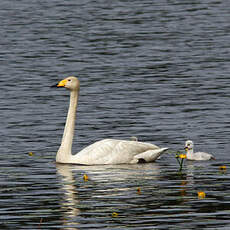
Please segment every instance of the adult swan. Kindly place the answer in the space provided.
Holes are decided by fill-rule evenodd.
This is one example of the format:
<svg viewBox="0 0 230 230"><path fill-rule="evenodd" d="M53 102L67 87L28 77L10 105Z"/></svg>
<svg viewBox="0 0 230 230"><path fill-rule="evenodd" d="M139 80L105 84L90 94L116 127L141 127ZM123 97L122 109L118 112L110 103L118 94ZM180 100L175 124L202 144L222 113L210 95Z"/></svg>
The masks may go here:
<svg viewBox="0 0 230 230"><path fill-rule="evenodd" d="M133 164L141 162L151 162L156 160L167 148L160 148L155 145L149 143L145 143L136 141L132 141L112 139L105 139L94 143L85 148L78 153L72 156L72 144L74 133L76 114L80 85L78 78L71 76L61 81L55 86L60 87L64 87L70 90L70 101L68 113L63 136L62 141L56 156L56 162L61 163L82 164L86 165L109 164L122 164L124 163Z"/></svg>

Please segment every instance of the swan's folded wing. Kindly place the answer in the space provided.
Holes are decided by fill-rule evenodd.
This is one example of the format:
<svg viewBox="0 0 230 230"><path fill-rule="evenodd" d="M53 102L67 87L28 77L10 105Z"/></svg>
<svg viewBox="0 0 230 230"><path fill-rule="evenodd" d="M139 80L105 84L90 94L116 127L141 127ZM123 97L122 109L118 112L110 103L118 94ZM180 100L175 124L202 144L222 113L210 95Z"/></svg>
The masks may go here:
<svg viewBox="0 0 230 230"><path fill-rule="evenodd" d="M107 164L112 164L117 163L115 164L129 163L133 163L133 160L136 155L140 154L149 150L159 149L160 148L155 145L152 145L152 144L134 141L126 141L122 140L117 143L112 151L111 155L107 158Z"/></svg>
<svg viewBox="0 0 230 230"><path fill-rule="evenodd" d="M147 143L132 141L128 141L112 139L106 139L99 141L87 147L75 155L73 156L75 161L76 163L76 161L81 164L85 164L89 165L96 164L114 164L131 163L134 158L134 156L149 150L159 149L160 148L155 145Z"/></svg>

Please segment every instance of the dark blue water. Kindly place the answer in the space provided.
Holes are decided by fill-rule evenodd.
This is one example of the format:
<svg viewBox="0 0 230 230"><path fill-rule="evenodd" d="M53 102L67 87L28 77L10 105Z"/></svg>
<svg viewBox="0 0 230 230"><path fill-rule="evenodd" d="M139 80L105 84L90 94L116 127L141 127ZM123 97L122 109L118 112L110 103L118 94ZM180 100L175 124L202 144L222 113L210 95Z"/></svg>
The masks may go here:
<svg viewBox="0 0 230 230"><path fill-rule="evenodd" d="M226 1L209 0L197 1L162 0L158 1L63 1L57 0L51 1L3 0L0 5L0 98L1 142L0 163L0 225L1 229L158 229L230 229L229 208L229 159L230 106L229 95L230 50L229 41L230 2ZM170 151L154 164L85 167L70 165L55 165L55 155L60 143L68 107L68 92L63 89L51 89L49 86L70 75L76 75L81 80L81 89L77 119L76 134L73 147L75 153L95 141L105 138L117 138L128 139L132 136L137 136L139 140L151 142L163 147L169 147ZM188 139L193 139L196 149L213 153L218 160L209 162L186 162L182 173L178 173L179 166L174 157L176 151L183 150L184 142ZM198 199L197 194L200 190L206 193L206 199ZM227 170L223 172L218 168L222 165L227 165ZM90 177L86 183L83 178L84 173ZM112 217L113 212L119 213L117 217ZM137 193L137 188L141 188L141 194Z"/></svg>

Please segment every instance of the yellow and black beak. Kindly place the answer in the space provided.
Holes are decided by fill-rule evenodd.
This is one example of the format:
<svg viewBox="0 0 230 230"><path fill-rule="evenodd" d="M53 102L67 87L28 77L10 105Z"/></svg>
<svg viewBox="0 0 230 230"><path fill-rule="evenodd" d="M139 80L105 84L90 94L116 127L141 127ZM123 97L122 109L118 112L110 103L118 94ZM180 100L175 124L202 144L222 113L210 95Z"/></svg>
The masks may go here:
<svg viewBox="0 0 230 230"><path fill-rule="evenodd" d="M188 151L188 147L183 148L186 150L184 151Z"/></svg>
<svg viewBox="0 0 230 230"><path fill-rule="evenodd" d="M57 88L61 87L65 87L65 84L66 86L67 80L65 79L59 82L59 83L52 86L50 87L59 87Z"/></svg>

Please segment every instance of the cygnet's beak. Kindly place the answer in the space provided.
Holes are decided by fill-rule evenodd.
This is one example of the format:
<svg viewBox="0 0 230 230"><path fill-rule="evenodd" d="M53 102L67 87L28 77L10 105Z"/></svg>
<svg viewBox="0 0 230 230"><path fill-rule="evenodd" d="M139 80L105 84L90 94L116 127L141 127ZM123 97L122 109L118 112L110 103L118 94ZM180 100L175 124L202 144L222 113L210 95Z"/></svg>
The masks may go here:
<svg viewBox="0 0 230 230"><path fill-rule="evenodd" d="M186 146L184 147L185 151L188 151L188 147Z"/></svg>
<svg viewBox="0 0 230 230"><path fill-rule="evenodd" d="M67 80L65 79L59 82L59 83L52 86L50 87L65 87L65 86L67 82Z"/></svg>

